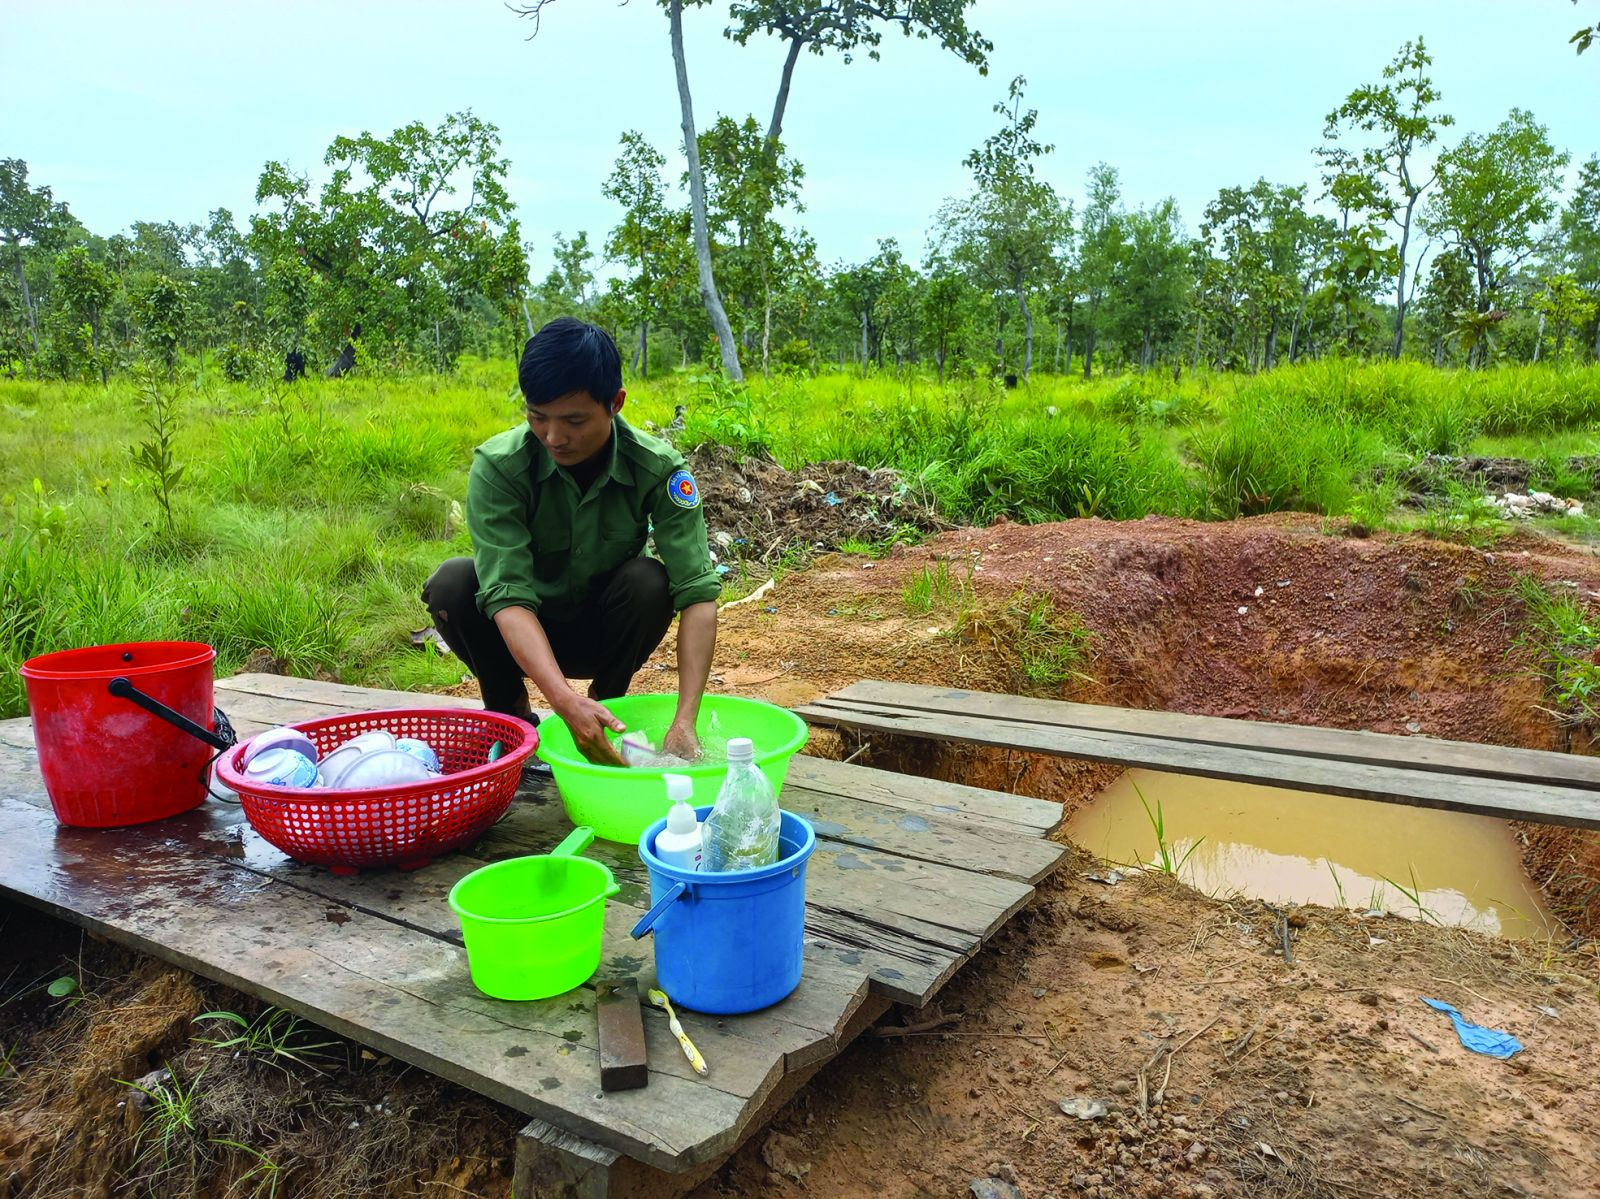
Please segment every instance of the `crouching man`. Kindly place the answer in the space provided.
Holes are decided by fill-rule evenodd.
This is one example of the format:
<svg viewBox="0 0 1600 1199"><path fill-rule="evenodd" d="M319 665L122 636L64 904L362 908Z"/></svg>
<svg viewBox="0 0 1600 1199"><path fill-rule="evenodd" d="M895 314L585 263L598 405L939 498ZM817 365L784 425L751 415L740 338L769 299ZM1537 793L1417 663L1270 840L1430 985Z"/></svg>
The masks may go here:
<svg viewBox="0 0 1600 1199"><path fill-rule="evenodd" d="M625 695L636 672L660 644L677 612L678 704L662 749L690 759L699 753L695 727L715 648L720 581L712 563L698 489L682 458L669 444L633 428L620 415L625 403L619 352L607 332L569 317L547 323L526 345L518 370L527 421L476 448L465 509L475 556L447 560L427 579L422 597L441 636L478 679L487 709L532 719L526 677L573 732L577 746L591 762L621 764L607 733L624 729L600 701ZM593 679L585 695L572 689L568 678ZM654 540L657 558L643 556L647 540Z"/></svg>

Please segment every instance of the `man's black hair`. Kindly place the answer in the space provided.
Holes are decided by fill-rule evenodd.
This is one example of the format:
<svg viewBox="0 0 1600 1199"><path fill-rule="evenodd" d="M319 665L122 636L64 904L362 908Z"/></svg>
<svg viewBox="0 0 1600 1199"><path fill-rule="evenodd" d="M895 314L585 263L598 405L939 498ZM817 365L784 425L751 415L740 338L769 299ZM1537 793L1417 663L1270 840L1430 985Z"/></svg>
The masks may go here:
<svg viewBox="0 0 1600 1199"><path fill-rule="evenodd" d="M611 336L602 329L572 317L559 317L546 324L526 343L519 365L519 384L527 405L536 406L549 403L574 392L585 392L607 409L622 386L621 363L619 352Z"/></svg>

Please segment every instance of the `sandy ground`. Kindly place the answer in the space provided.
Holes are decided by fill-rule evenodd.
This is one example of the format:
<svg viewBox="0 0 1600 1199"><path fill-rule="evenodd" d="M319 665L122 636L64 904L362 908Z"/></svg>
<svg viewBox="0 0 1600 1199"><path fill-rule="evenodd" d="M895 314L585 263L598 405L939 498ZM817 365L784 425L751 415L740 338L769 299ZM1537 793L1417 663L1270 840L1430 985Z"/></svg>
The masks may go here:
<svg viewBox="0 0 1600 1199"><path fill-rule="evenodd" d="M1600 1081L1593 1068L1600 966L1585 935L1527 944L1336 909L1291 910L1288 961L1277 917L1257 902L1212 900L1158 875L1094 882L1095 861L1078 852L1032 906L954 980L934 1010L894 1014L834 1062L696 1196L1231 1196L1576 1196L1600 1193ZM878 562L838 556L782 578L763 601L726 612L713 688L794 703L865 676L1004 689L1019 678L1002 611L1020 587L1044 592L1091 630L1093 649L1075 699L1553 748L1561 742L1514 645L1522 617L1510 584L1524 570L1589 600L1600 587L1600 564L1585 552L1521 537L1488 553L1416 539L1345 539L1309 518L1279 516L1212 526L1169 520L960 530ZM77 1007L31 995L1 1007L0 1197L140 1193L123 1185L136 1148L120 1079L172 1062L215 1081L243 1071L189 1040L191 1015L245 1002L160 965L135 960L13 911L0 932L0 977L45 975L82 955L106 979ZM276 1155L283 1195L507 1195L510 1113L346 1046L326 1077L248 1067L250 1086L219 1087L213 1123ZM1107 769L996 751L922 750L877 743L868 760L1082 805L1108 779ZM1593 931L1592 880L1600 874L1595 837L1524 829L1529 869L1577 933ZM907 614L903 586L937 561L973 586L975 612ZM1422 995L1452 1002L1470 1020L1516 1034L1528 1048L1508 1063L1469 1053ZM264 1194L245 1154L212 1147L217 1166L150 1194ZM328 1165L370 1135L383 1170L329 1190ZM269 1086L300 1114L291 1122L227 1097ZM643 689L672 688L671 653L665 650L640 678ZM390 1141L398 1110L405 1128L435 1132L404 1151ZM1099 1111L1091 1120L1062 1111L1062 1101ZM848 748L822 733L814 752Z"/></svg>

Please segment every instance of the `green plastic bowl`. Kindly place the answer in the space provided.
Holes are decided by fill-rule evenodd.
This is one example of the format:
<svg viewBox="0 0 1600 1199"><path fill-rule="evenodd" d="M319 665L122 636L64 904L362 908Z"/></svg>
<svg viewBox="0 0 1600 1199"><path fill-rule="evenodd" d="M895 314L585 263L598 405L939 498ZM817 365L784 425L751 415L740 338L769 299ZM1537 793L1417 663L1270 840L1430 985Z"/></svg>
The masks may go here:
<svg viewBox="0 0 1600 1199"><path fill-rule="evenodd" d="M569 729L559 718L552 717L540 722L538 756L549 765L569 818L574 824L590 826L601 839L633 845L650 825L665 816L670 805L662 775L672 772L688 776L693 781L695 807L714 805L726 773L726 763L658 769L603 766L589 763L577 750ZM758 700L741 697L705 695L696 728L703 739L714 714L723 737L749 737L755 744L755 761L780 795L791 757L807 742L808 729L804 721L786 709ZM676 709L677 694L633 695L604 703L631 730L650 733L653 740L669 726Z"/></svg>
<svg viewBox="0 0 1600 1199"><path fill-rule="evenodd" d="M487 865L466 875L452 889L447 900L461 924L472 983L486 995L504 1000L534 1000L561 994L586 982L598 968L602 950L606 899L619 891L608 866L575 855L593 841L593 829L580 826L549 854L518 857Z"/></svg>

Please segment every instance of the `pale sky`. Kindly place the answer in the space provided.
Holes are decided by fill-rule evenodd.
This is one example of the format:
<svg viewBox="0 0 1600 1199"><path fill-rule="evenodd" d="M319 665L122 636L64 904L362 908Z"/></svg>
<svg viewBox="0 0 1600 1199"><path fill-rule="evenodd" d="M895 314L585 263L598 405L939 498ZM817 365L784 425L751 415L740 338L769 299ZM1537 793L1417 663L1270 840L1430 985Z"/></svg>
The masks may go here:
<svg viewBox="0 0 1600 1199"><path fill-rule="evenodd" d="M882 63L801 57L783 134L806 171L804 220L825 262L862 260L888 235L918 260L939 203L968 186L961 159L992 130L1009 78L1026 74L1041 139L1056 144L1041 173L1075 200L1089 166L1102 159L1119 168L1130 207L1174 196L1191 231L1220 186L1314 182L1323 117L1356 85L1375 80L1403 40L1422 33L1434 57L1433 77L1458 124L1445 137L1490 130L1514 106L1530 109L1577 164L1600 148L1600 48L1580 58L1566 40L1582 22L1600 19L1595 0L1316 0L978 0L970 18L995 44L986 78L935 45L886 33ZM320 181L322 152L337 134L380 133L467 107L499 126L512 167L508 186L534 250L534 276L548 269L551 235L586 230L597 247L618 215L600 193L623 130L637 127L668 156L672 181L681 167L679 120L665 15L652 0L560 0L549 7L538 39L497 0L284 0L251 4L170 0L2 0L0 30L7 80L0 92L0 157L22 157L92 231L110 235L137 219L204 222L208 210L226 205L244 228L262 163L275 157ZM687 14L687 53L699 127L723 113L768 120L782 57L773 40L742 49L720 37L727 6L718 3Z"/></svg>

